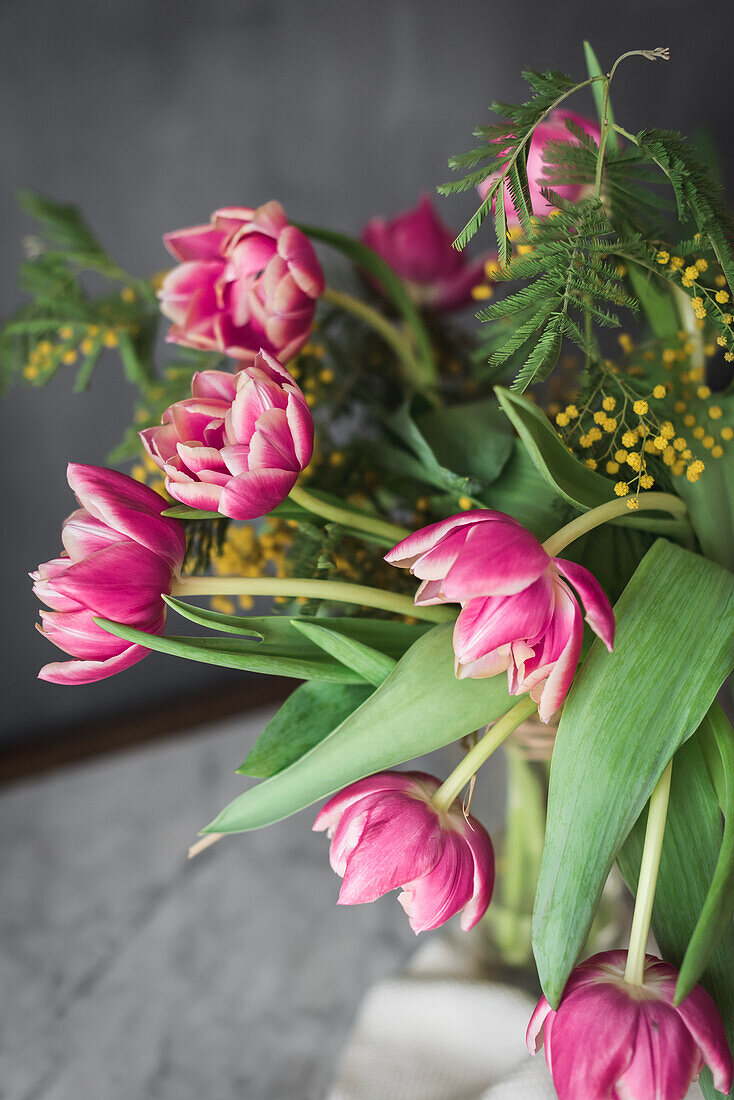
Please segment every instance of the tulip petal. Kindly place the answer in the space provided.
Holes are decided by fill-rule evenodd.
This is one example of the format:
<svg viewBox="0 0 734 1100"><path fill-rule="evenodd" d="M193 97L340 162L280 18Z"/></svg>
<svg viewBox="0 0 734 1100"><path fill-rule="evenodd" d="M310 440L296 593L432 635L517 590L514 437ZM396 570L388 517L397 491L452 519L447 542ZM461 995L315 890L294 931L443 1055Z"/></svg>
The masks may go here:
<svg viewBox="0 0 734 1100"><path fill-rule="evenodd" d="M228 234L223 230L208 224L182 229L165 234L163 238L165 246L174 257L181 262L219 259L221 255L221 248Z"/></svg>
<svg viewBox="0 0 734 1100"><path fill-rule="evenodd" d="M478 524L470 530L460 556L446 574L443 589L447 599L465 600L478 595L507 595L519 593L537 580L550 564L550 560L539 541L528 531L519 524L494 522L489 524Z"/></svg>
<svg viewBox="0 0 734 1100"><path fill-rule="evenodd" d="M119 472L70 462L67 469L67 478L81 505L93 516L164 559L174 568L179 568L183 560L186 544L183 526L180 521L162 516L161 512L169 506L167 501L152 489Z"/></svg>
<svg viewBox="0 0 734 1100"><path fill-rule="evenodd" d="M443 835L443 849L437 862L429 872L403 884L403 889L397 899L408 917L411 928L416 934L439 927L461 910L471 897L474 884L474 868L471 854L460 835L446 830Z"/></svg>
<svg viewBox="0 0 734 1100"><path fill-rule="evenodd" d="M285 469L298 472L300 468L296 456L292 438L289 428L286 411L282 409L269 409L259 417L253 434L250 441L249 458L249 470Z"/></svg>
<svg viewBox="0 0 734 1100"><path fill-rule="evenodd" d="M592 1097L613 1097L615 1085L631 1062L638 1026L638 1007L625 992L614 986L599 984L564 997L553 1018L550 1037L546 1026L545 1045L550 1057L554 1084L562 1100L588 1100ZM655 1095L647 1093L645 1099Z"/></svg>
<svg viewBox="0 0 734 1100"><path fill-rule="evenodd" d="M221 491L218 511L233 519L245 520L257 518L267 514L278 504L284 501L295 484L297 476L295 472L276 470L260 470L240 474L231 478Z"/></svg>
<svg viewBox="0 0 734 1100"><path fill-rule="evenodd" d="M500 521L512 523L517 522L502 513L484 509L474 509L453 516L420 529L399 542L385 555L385 560L396 567L407 568L411 567L417 559L431 549L444 537L459 528L482 521Z"/></svg>
<svg viewBox="0 0 734 1100"><path fill-rule="evenodd" d="M614 614L610 603L599 582L589 570L579 564L555 557L554 562L557 568L573 586L580 597L586 613L586 619L594 633L602 640L609 651L613 649L615 626Z"/></svg>
<svg viewBox="0 0 734 1100"><path fill-rule="evenodd" d="M166 483L167 490L171 496L180 503L189 507L205 511L218 511L223 487L219 485L190 480L180 481L167 478Z"/></svg>
<svg viewBox="0 0 734 1100"><path fill-rule="evenodd" d="M63 575L54 581L54 586L60 593L78 601L98 615L118 621L128 622L134 617L145 615L149 610L157 616L160 607L161 595L170 591L172 575L170 568L160 557L136 543L122 542L105 548L72 565Z"/></svg>
<svg viewBox="0 0 734 1100"><path fill-rule="evenodd" d="M64 521L61 534L62 544L71 561L76 562L106 546L121 542L126 538L100 520L91 515L86 509L80 508L73 513Z"/></svg>
<svg viewBox="0 0 734 1100"><path fill-rule="evenodd" d="M356 846L348 858L339 896L339 904L357 904L373 901L384 894L428 873L440 859L443 848L443 838L437 814L427 803L398 794L383 793L365 797L357 806L358 812L366 812L368 817ZM339 824L334 841L338 843L340 830L347 827L348 816ZM370 802L363 811L363 802Z"/></svg>
<svg viewBox="0 0 734 1100"><path fill-rule="evenodd" d="M583 624L580 610L576 601L568 591L560 594L556 585L556 605L549 629L543 641L543 650L540 656L541 667L551 665L546 679L530 689L531 696L538 704L538 713L542 721L547 723L563 702L570 688L578 664L583 638ZM565 638L565 643L557 657L552 655Z"/></svg>
<svg viewBox="0 0 734 1100"><path fill-rule="evenodd" d="M101 660L118 654L128 647L129 642L116 637L103 629L94 622L94 613L86 609L63 613L40 611L41 623L38 627L41 634L63 651L81 659Z"/></svg>
<svg viewBox="0 0 734 1100"><path fill-rule="evenodd" d="M426 773L416 772L383 771L354 782L328 800L319 812L312 827L313 831L326 831L333 834L341 816L349 807L367 795L388 791L412 791L417 783L427 789L428 797L439 787L439 781Z"/></svg>
<svg viewBox="0 0 734 1100"><path fill-rule="evenodd" d="M522 591L512 596L479 598L471 599L464 605L455 625L453 639L454 650L458 659L463 662L476 660L509 643L530 638L545 633L549 625L554 606L553 595L553 584L550 570L546 570L537 580Z"/></svg>
<svg viewBox="0 0 734 1100"><path fill-rule="evenodd" d="M56 662L45 665L38 673L38 678L57 684L66 685L87 684L104 679L128 668L139 661L151 651L146 648L136 644L128 646L121 654L100 661L87 660L89 661L74 660L66 662Z"/></svg>
<svg viewBox="0 0 734 1100"><path fill-rule="evenodd" d="M305 469L311 461L313 451L314 431L313 419L310 411L300 391L288 394L288 402L286 410L288 425L292 439L299 471Z"/></svg>
<svg viewBox="0 0 734 1100"><path fill-rule="evenodd" d="M463 834L465 843L470 849L473 859L473 877L472 894L463 911L461 919L461 928L467 932L482 918L491 901L494 885L494 851L489 835L482 825L474 818L470 816Z"/></svg>
<svg viewBox="0 0 734 1100"><path fill-rule="evenodd" d="M325 291L325 279L315 251L307 237L293 226L287 226L280 234L278 240L278 253L285 260L292 275L300 289L311 298L316 299Z"/></svg>
<svg viewBox="0 0 734 1100"><path fill-rule="evenodd" d="M236 375L228 371L210 370L195 372L192 379L192 397L204 400L211 399L221 400L229 405L234 398L236 390Z"/></svg>
<svg viewBox="0 0 734 1100"><path fill-rule="evenodd" d="M712 998L702 986L697 985L676 1010L700 1051L703 1059L712 1071L714 1088L727 1096L731 1090L734 1073L734 1066L731 1053L720 1015Z"/></svg>
<svg viewBox="0 0 734 1100"><path fill-rule="evenodd" d="M658 1096L667 1100L684 1100L691 1082L697 1076L704 1063L696 1045L676 1011L662 1001L644 1000L639 1003L637 1031L634 1042L634 1051L629 1066L618 1078L617 1091L633 1100L643 1100Z"/></svg>
<svg viewBox="0 0 734 1100"><path fill-rule="evenodd" d="M553 1011L545 996L541 996L531 1016L526 1032L526 1045L531 1055L537 1054L542 1046L544 1039L543 1033L547 1018Z"/></svg>

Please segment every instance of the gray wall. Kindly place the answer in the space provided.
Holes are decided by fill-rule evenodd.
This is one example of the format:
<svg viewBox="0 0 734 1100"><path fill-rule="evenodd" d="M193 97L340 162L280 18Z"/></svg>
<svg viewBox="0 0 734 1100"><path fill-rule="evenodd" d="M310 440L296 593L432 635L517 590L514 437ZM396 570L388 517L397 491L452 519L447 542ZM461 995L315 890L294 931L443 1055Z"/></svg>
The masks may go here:
<svg viewBox="0 0 734 1100"><path fill-rule="evenodd" d="M0 82L3 118L0 193L4 245L0 270L0 308L7 313L21 302L14 285L21 238L31 228L14 207L13 192L24 185L81 205L104 243L128 270L142 275L167 263L159 238L165 230L204 220L218 204L257 204L277 196L295 219L357 231L370 214L395 212L446 177L446 157L469 146L473 125L484 120L489 99L522 97L521 67L556 68L582 74L581 39L589 36L605 64L626 49L670 44L674 58L669 65L630 61L613 92L617 117L630 129L656 124L691 132L706 124L719 144L731 180L732 4L719 1L696 7L686 0L619 0L614 5L580 0L559 4L478 0L154 0L5 0L0 7ZM236 678L223 672L162 657L151 657L123 676L85 688L62 688L35 681L36 670L56 653L33 629L37 608L25 573L57 552L59 525L73 504L63 476L67 459L100 464L128 420L133 395L112 361L102 366L89 393L74 397L63 373L44 391L17 388L0 407L5 454L2 553L4 739L29 737ZM444 202L445 216L456 224L471 206L471 198Z"/></svg>

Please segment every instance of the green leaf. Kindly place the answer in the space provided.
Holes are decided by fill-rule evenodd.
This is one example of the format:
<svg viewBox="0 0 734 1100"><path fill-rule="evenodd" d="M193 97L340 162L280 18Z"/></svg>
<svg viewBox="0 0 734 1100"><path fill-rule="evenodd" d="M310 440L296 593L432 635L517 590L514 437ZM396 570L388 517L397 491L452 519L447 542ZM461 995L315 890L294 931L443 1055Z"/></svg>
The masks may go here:
<svg viewBox="0 0 734 1100"><path fill-rule="evenodd" d="M513 449L513 434L510 426L493 397L434 410L415 417L415 423L441 466L462 477L468 477L489 484L495 481L503 471Z"/></svg>
<svg viewBox="0 0 734 1100"><path fill-rule="evenodd" d="M164 595L165 602L174 610L185 618L200 625L227 633L250 636L261 641L273 651L276 646L279 654L292 656L312 654L319 648L296 629L299 622L317 623L347 638L352 638L389 656L398 658L423 634L433 628L430 622L406 623L398 621L353 616L296 618L280 615L254 616L250 617L227 615L204 608L197 607Z"/></svg>
<svg viewBox="0 0 734 1100"><path fill-rule="evenodd" d="M411 414L409 401L384 418L387 426L409 449L410 453L402 455L399 449L386 444L373 451L373 461L386 470L401 473L443 490L457 498L463 495L473 495L481 486L470 478L459 474L441 464ZM503 437L497 448L499 453L508 441Z"/></svg>
<svg viewBox="0 0 734 1100"><path fill-rule="evenodd" d="M396 665L397 660L353 638L346 637L325 624L302 620L293 620L293 626L301 633L330 656L358 674L365 681L376 686L382 683Z"/></svg>
<svg viewBox="0 0 734 1100"><path fill-rule="evenodd" d="M222 519L222 514L216 511L200 510L184 505L174 505L161 513L164 517L168 517L183 520Z"/></svg>
<svg viewBox="0 0 734 1100"><path fill-rule="evenodd" d="M363 243L343 234L324 228L300 225L299 229L312 239L326 244L338 250L356 265L373 276L401 315L410 331L417 349L421 371L425 383L432 386L438 382L433 356L433 351L429 333L402 280L383 258Z"/></svg>
<svg viewBox="0 0 734 1100"><path fill-rule="evenodd" d="M549 490L547 482L542 478L524 446L519 439L515 439L512 454L502 472L502 476L481 492L481 501L484 506L509 514L531 531L542 542L574 516L561 496Z"/></svg>
<svg viewBox="0 0 734 1100"><path fill-rule="evenodd" d="M361 778L413 759L462 737L507 712L511 704L504 675L485 679L460 679L455 678L451 623L435 627L410 648L384 683L332 733L290 767L244 792L224 809L205 831L210 832L237 832L258 828L285 818Z"/></svg>
<svg viewBox="0 0 734 1100"><path fill-rule="evenodd" d="M340 663L319 652L308 658L294 657L279 653L276 646L269 648L264 642L239 639L195 638L154 635L96 616L95 622L113 635L144 646L154 651L203 663L261 673L304 679L313 679L341 683L364 683L363 677Z"/></svg>
<svg viewBox="0 0 734 1100"><path fill-rule="evenodd" d="M551 314L546 327L543 331L525 363L512 384L513 392L523 393L533 382L543 381L551 372L557 363L561 348L563 335L562 328L563 314Z"/></svg>
<svg viewBox="0 0 734 1100"><path fill-rule="evenodd" d="M248 776L266 778L276 774L295 762L321 741L339 725L371 695L373 688L367 685L336 684L311 681L300 685L288 698L262 732L238 772Z"/></svg>
<svg viewBox="0 0 734 1100"><path fill-rule="evenodd" d="M621 846L644 807L660 775L677 748L694 733L734 663L734 577L714 563L659 539L644 558L615 607L617 630L613 654L595 641L564 706L554 750L550 781L547 831L534 914L534 951L544 992L553 1005L557 1005L567 978L586 939L607 875Z"/></svg>
<svg viewBox="0 0 734 1100"><path fill-rule="evenodd" d="M676 988L675 1002L679 1003L691 992L726 933L731 928L734 911L734 731L721 708L716 703L709 712L699 730L704 755L719 757L713 761L722 771L724 828L722 844L710 888L684 958Z"/></svg>
<svg viewBox="0 0 734 1100"><path fill-rule="evenodd" d="M734 572L734 448L727 444L721 459L706 459L706 468L699 481L692 483L685 476L677 479L676 489L688 508L693 528L706 556ZM723 407L726 424L734 423L734 396L717 394L717 403Z"/></svg>
<svg viewBox="0 0 734 1100"><path fill-rule="evenodd" d="M579 511L587 511L614 498L611 481L588 469L568 451L542 412L534 404L502 387L496 386L494 391L507 415L513 424L541 476L560 496ZM648 530L682 539L691 533L689 525L681 520L656 517L646 511L636 515L624 516L615 522Z"/></svg>
<svg viewBox="0 0 734 1100"><path fill-rule="evenodd" d="M584 40L584 51L589 77L597 77L606 75L601 68L594 50L588 41ZM601 123L603 107L603 94L604 86L602 81L597 81L591 86L598 117ZM607 148L618 149L619 143L616 133L611 129L607 136ZM606 113L608 121L611 125L615 122L610 100L608 100Z"/></svg>
<svg viewBox="0 0 734 1100"><path fill-rule="evenodd" d="M660 281L653 278L652 274L633 262L627 261L627 273L635 293L643 309L652 330L658 338L674 337L682 325L671 288Z"/></svg>
<svg viewBox="0 0 734 1100"><path fill-rule="evenodd" d="M652 919L653 930L663 957L676 966L680 966L703 907L716 866L722 835L720 810L699 737L693 737L678 750L673 767L671 790ZM700 982L714 998L725 1025L730 1046L734 1048L734 928L731 924L725 931L723 941L711 956ZM631 889L636 890L645 832L646 813L636 824L618 856L619 867ZM721 1100L721 1094L714 1090L710 1070L703 1068L699 1083L707 1100Z"/></svg>

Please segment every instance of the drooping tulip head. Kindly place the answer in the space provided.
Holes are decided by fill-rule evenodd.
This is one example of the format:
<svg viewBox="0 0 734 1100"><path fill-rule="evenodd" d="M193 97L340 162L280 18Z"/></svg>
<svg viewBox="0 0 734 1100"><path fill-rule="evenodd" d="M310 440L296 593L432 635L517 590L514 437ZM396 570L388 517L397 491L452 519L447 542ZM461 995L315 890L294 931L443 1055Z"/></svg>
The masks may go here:
<svg viewBox="0 0 734 1100"><path fill-rule="evenodd" d="M422 581L414 599L417 605L455 602L462 605L454 630L453 640L457 677L487 677L507 670L511 695L528 693L538 702L540 719L547 722L562 703L570 687L579 658L583 634L582 614L570 583L583 602L590 627L611 651L614 634L614 616L608 600L595 577L581 565L548 555L536 537L510 516L491 510L470 510L419 530L396 545L385 557L391 564L408 569Z"/></svg>
<svg viewBox="0 0 734 1100"><path fill-rule="evenodd" d="M541 187L548 186L544 181L546 148L549 142L578 142L565 125L567 119L599 143L601 130L595 121L566 110L555 110L535 129L528 152L526 165L532 213L537 216L547 215L553 208L541 194ZM585 187L577 184L553 185L552 189L568 202L574 202L581 198ZM516 225L520 222L511 197L505 184L505 203L509 224ZM491 175L478 186L480 197L484 199L495 177Z"/></svg>
<svg viewBox="0 0 734 1100"><path fill-rule="evenodd" d="M472 288L486 281L485 258L471 262L465 252L456 250L453 246L454 235L438 216L432 198L423 194L416 207L390 219L374 218L367 224L362 234L362 240L385 260L405 282L408 290L416 304L436 312L449 312L461 309L472 302Z"/></svg>
<svg viewBox="0 0 734 1100"><path fill-rule="evenodd" d="M327 802L316 818L313 830L326 832L331 839L330 864L343 879L338 904L368 903L395 889L403 888L398 898L415 933L438 927L461 910L461 927L467 931L479 921L490 903L494 879L494 858L490 838L481 824L455 804L449 811L436 811L430 801L441 782L427 773L386 771L351 784Z"/></svg>
<svg viewBox="0 0 734 1100"><path fill-rule="evenodd" d="M251 365L234 374L213 370L196 373L192 381L192 396L169 407L163 415L162 426L139 432L147 451L165 474L167 490L177 501L195 508L218 511L232 519L247 520L265 515L288 496L299 474L310 462L313 448L313 422L306 400L289 372L264 350Z"/></svg>
<svg viewBox="0 0 734 1100"><path fill-rule="evenodd" d="M253 361L262 349L288 363L308 339L317 302L324 289L323 273L311 243L300 230L289 224L281 204L272 201L256 209L235 207L216 210L209 224L176 231L163 237L169 250L179 263L162 282L159 294L162 312L173 322L167 337L169 341L205 350L215 350L245 361Z"/></svg>
<svg viewBox="0 0 734 1100"><path fill-rule="evenodd" d="M63 555L40 565L32 575L35 593L52 611L42 611L39 631L76 660L48 664L39 672L39 678L61 684L92 683L132 666L149 652L148 648L121 640L94 623L95 616L107 618L154 634L163 631L166 609L161 595L170 593L174 574L180 569L185 551L185 536L181 522L161 515L170 504L153 490L114 470L72 463L68 465L67 479L81 506L64 521L62 533Z"/></svg>
<svg viewBox="0 0 734 1100"><path fill-rule="evenodd" d="M678 971L671 965L651 955L646 956L643 985L630 985L623 980L627 956L625 951L601 952L575 968L570 976L558 1009L553 1011L544 996L538 1004L529 1023L526 1040L532 1055L544 1044L546 1059L560 1100L682 1100L706 1063L712 1071L715 1089L727 1095L732 1087L732 1059L721 1019L711 996L698 985L678 1007L672 1005Z"/></svg>

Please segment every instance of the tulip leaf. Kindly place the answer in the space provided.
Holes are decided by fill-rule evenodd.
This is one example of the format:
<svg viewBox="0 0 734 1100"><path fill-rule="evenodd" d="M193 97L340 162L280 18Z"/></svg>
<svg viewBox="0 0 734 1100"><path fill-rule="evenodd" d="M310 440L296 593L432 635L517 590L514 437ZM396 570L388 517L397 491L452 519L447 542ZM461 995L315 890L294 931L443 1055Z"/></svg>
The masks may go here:
<svg viewBox="0 0 734 1100"><path fill-rule="evenodd" d="M173 518L181 520L191 520L214 519L221 520L225 518L222 514L216 511L204 510L195 509L189 506L179 504L166 509L161 513L164 517Z"/></svg>
<svg viewBox="0 0 734 1100"><path fill-rule="evenodd" d="M437 382L431 339L423 320L412 300L403 281L380 255L360 241L329 229L300 225L299 229L313 240L327 244L339 251L348 259L376 279L384 292L402 316L411 333L417 352L423 384L434 387Z"/></svg>
<svg viewBox="0 0 734 1100"><path fill-rule="evenodd" d="M342 683L364 683L364 677L318 650L311 657L294 657L281 652L282 647L255 640L236 638L184 637L153 635L100 617L94 621L110 633L154 651L218 666L301 679L311 679Z"/></svg>
<svg viewBox="0 0 734 1100"><path fill-rule="evenodd" d="M644 557L616 605L617 634L612 654L595 641L564 706L554 751L550 778L547 832L537 892L533 926L534 952L544 993L555 1006L585 941L607 876L618 851L644 807L660 775L679 746L694 733L734 664L734 577L719 566L663 540L658 540Z"/></svg>
<svg viewBox="0 0 734 1100"><path fill-rule="evenodd" d="M681 322L670 285L632 261L629 261L627 274L635 294L641 305L654 335L662 339L675 337L681 326Z"/></svg>
<svg viewBox="0 0 734 1100"><path fill-rule="evenodd" d="M722 838L721 816L718 799L708 770L700 736L696 735L683 745L676 754L673 767L670 797L652 919L654 933L663 957L676 966L680 966L705 903L715 869ZM734 926L730 922L717 947L709 957L700 978L701 983L714 998L725 1026L730 1046L734 1048ZM618 855L619 867L632 890L636 887L644 841L646 816L644 812ZM706 1100L721 1100L721 1094L714 1089L710 1071L705 1067L698 1079ZM729 1097L734 1098L734 1088Z"/></svg>
<svg viewBox="0 0 734 1100"><path fill-rule="evenodd" d="M473 478L487 485L495 481L502 472L513 451L513 434L510 425L493 398L428 411L415 417L415 424L440 465L463 477Z"/></svg>
<svg viewBox="0 0 734 1100"><path fill-rule="evenodd" d="M516 430L541 476L557 493L576 509L586 511L614 499L611 482L583 465L562 443L548 420L538 407L518 394L497 385L494 391L500 403ZM690 534L690 526L685 520L658 517L645 510L634 515L624 516L612 522L646 529L664 535L680 538Z"/></svg>
<svg viewBox="0 0 734 1100"><path fill-rule="evenodd" d="M712 955L731 926L734 913L734 732L724 712L716 703L711 709L699 730L701 746L711 771L719 775L719 785L714 781L715 790L720 784L719 799L724 816L724 832L718 859L709 890L682 964L676 990L676 1000L679 1004L694 987Z"/></svg>
<svg viewBox="0 0 734 1100"><path fill-rule="evenodd" d="M606 75L601 68L595 53L589 41L584 39L584 51L588 74L592 78ZM600 122L602 121L603 99L603 81L596 81L591 88ZM619 145L616 133L610 129L607 133L607 147L611 149L617 149ZM607 98L606 114L607 120L611 124L615 123L611 104Z"/></svg>
<svg viewBox="0 0 734 1100"><path fill-rule="evenodd" d="M397 663L396 659L385 654L353 638L349 638L333 630L329 626L303 620L293 620L293 627L329 655L357 673L367 682L376 686L382 683Z"/></svg>
<svg viewBox="0 0 734 1100"><path fill-rule="evenodd" d="M237 832L255 829L283 819L363 777L410 760L456 740L495 719L511 707L505 675L484 679L457 679L454 674L451 624L440 624L413 644L381 686L353 713L328 736L288 768L242 793L206 828L206 832Z"/></svg>
<svg viewBox="0 0 734 1100"><path fill-rule="evenodd" d="M266 778L276 774L295 762L327 736L369 697L373 689L371 685L343 684L310 681L300 685L288 698L261 733L238 772L248 776Z"/></svg>
<svg viewBox="0 0 734 1100"><path fill-rule="evenodd" d="M199 625L227 633L251 636L269 644L283 646L282 653L293 656L315 652L318 647L296 629L299 622L316 623L348 638L352 638L389 656L399 658L418 637L433 628L430 622L406 623L393 620L351 616L308 618L301 619L283 615L253 616L249 617L224 614L189 604L164 595L165 602L174 610L185 618Z"/></svg>
<svg viewBox="0 0 734 1100"><path fill-rule="evenodd" d="M693 483L684 478L678 479L679 484L678 491L688 508L693 528L706 556L734 572L734 450L727 444L722 455L718 460L706 461L706 469L699 481ZM721 426L734 426L734 394L716 394L716 401L723 411L723 419L717 423Z"/></svg>

